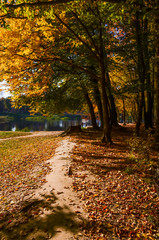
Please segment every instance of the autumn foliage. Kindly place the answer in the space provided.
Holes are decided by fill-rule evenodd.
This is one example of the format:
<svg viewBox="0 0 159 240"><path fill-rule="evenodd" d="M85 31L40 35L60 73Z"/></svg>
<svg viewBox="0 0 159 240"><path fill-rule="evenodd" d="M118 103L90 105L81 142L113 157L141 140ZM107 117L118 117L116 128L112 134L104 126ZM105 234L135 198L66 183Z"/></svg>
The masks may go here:
<svg viewBox="0 0 159 240"><path fill-rule="evenodd" d="M11 2L5 3L1 3L1 21L0 38L1 42L0 51L1 58L0 70L1 78L6 81L12 94L13 105L20 108L23 104L29 106L32 112L39 112L43 114L52 114L56 112L82 110L87 105L89 110L93 126L97 130L95 112L96 108L103 126L103 135L102 140L110 143L112 142L110 129L111 125L117 125L122 113L124 122L126 116L131 116L136 123L136 134L139 135L140 126L143 119L145 124L146 129L153 127L156 121L156 139L158 139L158 109L157 92L158 80L156 76L157 67L155 59L157 59L156 39L155 35L159 33L156 27L157 18L157 1L143 1L139 4L132 0L124 2L113 3L108 1L97 2L75 1L59 2L27 2L19 1L14 4Z"/></svg>

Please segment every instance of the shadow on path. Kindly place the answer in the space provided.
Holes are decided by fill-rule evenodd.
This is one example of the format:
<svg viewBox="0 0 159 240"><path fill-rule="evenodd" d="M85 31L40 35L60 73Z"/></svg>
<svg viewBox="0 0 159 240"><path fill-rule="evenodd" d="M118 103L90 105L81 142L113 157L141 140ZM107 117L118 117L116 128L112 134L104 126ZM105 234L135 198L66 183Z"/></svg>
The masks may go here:
<svg viewBox="0 0 159 240"><path fill-rule="evenodd" d="M52 193L49 195L43 195L41 200L35 199L30 202L25 202L24 206L19 213L15 213L11 216L6 217L0 224L0 239L7 240L35 240L50 239L63 230L69 232L77 234L80 228L80 227L84 221L80 215L80 212L75 213L71 211L69 207L66 205L61 206L56 203L57 197Z"/></svg>

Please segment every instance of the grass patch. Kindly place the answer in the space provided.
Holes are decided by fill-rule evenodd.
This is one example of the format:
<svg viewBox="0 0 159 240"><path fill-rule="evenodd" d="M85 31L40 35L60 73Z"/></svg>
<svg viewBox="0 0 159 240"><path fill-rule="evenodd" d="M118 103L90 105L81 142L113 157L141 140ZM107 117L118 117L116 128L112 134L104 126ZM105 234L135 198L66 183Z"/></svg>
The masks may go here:
<svg viewBox="0 0 159 240"><path fill-rule="evenodd" d="M24 132L19 132L5 131L0 131L0 139L4 139L12 137L23 136L31 134L32 133Z"/></svg>
<svg viewBox="0 0 159 240"><path fill-rule="evenodd" d="M49 137L37 137L17 139L8 140L0 142L0 195L0 218L5 211L13 211L15 206L17 207L17 202L18 204L22 201L25 191L28 195L30 189L31 190L37 187L45 181L44 177L50 169L49 164L45 161L52 157L57 146L59 139L54 137L48 136Z"/></svg>

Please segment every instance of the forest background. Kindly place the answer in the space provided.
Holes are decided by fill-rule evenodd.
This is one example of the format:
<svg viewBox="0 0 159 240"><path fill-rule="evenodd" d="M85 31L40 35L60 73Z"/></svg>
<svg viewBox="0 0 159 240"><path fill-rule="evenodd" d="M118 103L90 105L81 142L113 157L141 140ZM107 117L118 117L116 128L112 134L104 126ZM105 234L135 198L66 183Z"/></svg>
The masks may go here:
<svg viewBox="0 0 159 240"><path fill-rule="evenodd" d="M158 60L158 1L136 1L132 0L126 1L81 1L25 1L1 1L1 10L0 17L1 21L0 36L1 40L0 51L0 55L1 81L5 80L12 95L13 106L18 107L25 105L29 106L32 112L39 112L45 115L67 111L81 110L87 105L89 109L93 126L97 130L96 117L94 112L96 108L101 120L101 124L103 131L102 141L111 143L111 125L118 125L117 114L122 109L131 113L136 123L136 134L139 135L140 124L144 120L145 129L153 128L155 123L155 131L156 141L159 141L159 119Z"/></svg>

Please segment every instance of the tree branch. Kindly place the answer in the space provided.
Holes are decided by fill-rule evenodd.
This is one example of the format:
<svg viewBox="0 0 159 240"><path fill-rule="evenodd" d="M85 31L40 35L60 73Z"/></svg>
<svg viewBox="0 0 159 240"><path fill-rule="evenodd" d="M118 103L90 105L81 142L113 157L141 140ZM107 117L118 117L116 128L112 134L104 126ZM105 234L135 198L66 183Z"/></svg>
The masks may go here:
<svg viewBox="0 0 159 240"><path fill-rule="evenodd" d="M29 3L25 2L18 4L4 4L3 6L7 8L18 9L16 8L26 7L30 7L45 6L53 6L57 4L63 3L67 3L73 0L52 0L54 1L50 1L44 2L46 1L29 2L27 2Z"/></svg>
<svg viewBox="0 0 159 240"><path fill-rule="evenodd" d="M9 8L15 9L23 7L28 7L26 6L30 7L43 6L54 6L58 4L64 3L64 4L72 1L74 0L55 0L51 1L46 1L48 2L44 1L30 2L25 2L17 4L3 4L4 7ZM116 3L120 3L124 0L104 0L105 2Z"/></svg>
<svg viewBox="0 0 159 240"><path fill-rule="evenodd" d="M73 68L79 69L88 74L96 78L96 79L100 79L100 77L98 76L93 72L87 69L87 67L83 67L76 64L72 61L70 61L63 59L59 57L47 58L35 59L25 56L19 54L15 54L15 55L26 59L27 60L29 60L35 62L49 62L53 63L55 61L64 63L69 65L70 66L75 67Z"/></svg>
<svg viewBox="0 0 159 240"><path fill-rule="evenodd" d="M96 54L86 42L77 34L73 31L73 29L68 26L55 12L54 14L59 21L72 33L73 33L73 34L78 40L84 44L84 46L88 47L87 48L93 55L97 60L98 62L99 60L99 58Z"/></svg>
<svg viewBox="0 0 159 240"><path fill-rule="evenodd" d="M74 11L71 11L75 17L77 21L78 21L85 31L87 35L91 41L97 53L99 54L99 51L97 45L96 45L94 40L91 35L87 27L86 26L81 20L78 16Z"/></svg>

